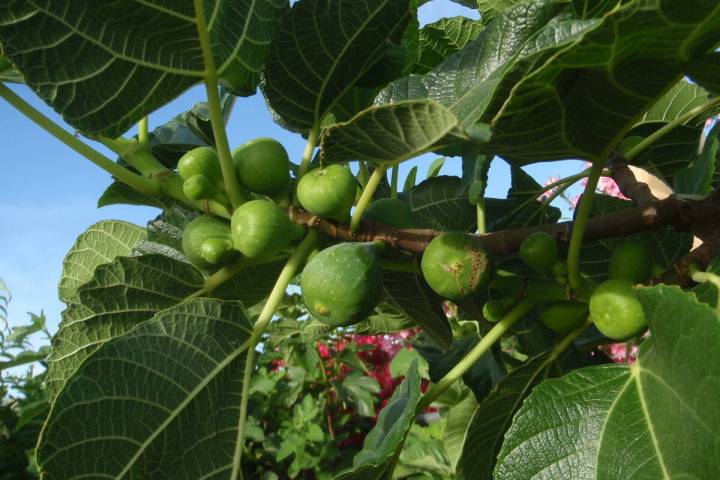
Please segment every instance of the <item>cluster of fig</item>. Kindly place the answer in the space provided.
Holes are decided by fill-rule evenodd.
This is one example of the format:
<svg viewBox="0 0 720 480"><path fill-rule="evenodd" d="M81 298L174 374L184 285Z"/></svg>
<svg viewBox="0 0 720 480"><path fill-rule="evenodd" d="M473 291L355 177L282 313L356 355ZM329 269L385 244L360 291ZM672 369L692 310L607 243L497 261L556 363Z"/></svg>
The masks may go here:
<svg viewBox="0 0 720 480"><path fill-rule="evenodd" d="M519 251L519 257L534 273L534 277L522 279L511 274L495 278L490 286L505 295L500 298L488 301L482 309L487 320L496 321L509 311L520 298L528 298L534 305L539 317L545 326L558 333L564 333L579 327L589 318L601 334L613 340L625 340L640 334L647 326L645 314L637 295L636 285L649 281L653 267L653 262L647 249L639 243L625 243L614 250L611 256L607 280L598 285L589 278L583 278L581 287L572 292L567 286L566 267L559 259L557 242L550 234L538 231L524 239Z"/></svg>
<svg viewBox="0 0 720 480"><path fill-rule="evenodd" d="M279 142L268 138L258 138L243 144L233 152L233 163L240 185L253 195L253 199L244 203L234 211L230 222L212 215L202 215L195 218L186 226L183 236L183 251L191 262L203 268L213 268L226 263L239 255L252 259L265 258L284 250L303 235L304 229L290 221L286 212L277 202L287 202L290 188L290 164L287 152ZM178 162L178 172L183 181L183 190L188 197L194 200L213 200L228 204L220 164L216 151L209 147L200 147L187 152Z"/></svg>

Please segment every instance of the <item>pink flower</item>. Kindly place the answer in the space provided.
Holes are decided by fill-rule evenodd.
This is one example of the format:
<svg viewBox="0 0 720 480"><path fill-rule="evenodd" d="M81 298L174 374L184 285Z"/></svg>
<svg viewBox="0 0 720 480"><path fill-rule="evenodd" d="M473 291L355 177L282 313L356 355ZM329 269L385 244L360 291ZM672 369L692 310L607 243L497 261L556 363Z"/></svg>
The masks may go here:
<svg viewBox="0 0 720 480"><path fill-rule="evenodd" d="M628 198L623 195L615 181L609 177L601 177L598 183L597 190L607 195L627 200Z"/></svg>
<svg viewBox="0 0 720 480"><path fill-rule="evenodd" d="M330 356L330 351L327 345L323 343L319 342L318 341L317 348L321 358L329 358Z"/></svg>
<svg viewBox="0 0 720 480"><path fill-rule="evenodd" d="M538 201L542 201L550 197L557 189L557 187L550 189L543 192L537 199ZM556 182L560 179L559 178L554 176L550 176L546 181L543 186L547 186Z"/></svg>

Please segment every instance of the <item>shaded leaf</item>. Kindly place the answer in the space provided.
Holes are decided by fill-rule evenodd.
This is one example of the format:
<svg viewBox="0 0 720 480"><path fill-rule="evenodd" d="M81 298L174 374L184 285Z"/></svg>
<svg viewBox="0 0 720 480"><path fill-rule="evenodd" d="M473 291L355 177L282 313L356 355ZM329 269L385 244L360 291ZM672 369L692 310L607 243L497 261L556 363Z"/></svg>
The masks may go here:
<svg viewBox="0 0 720 480"><path fill-rule="evenodd" d="M713 347L720 339L720 320L717 313L677 287L659 286L639 289L638 294L648 317L651 335L641 346L637 362L631 366L618 364L582 368L556 380L549 380L535 388L515 417L499 456L495 474L496 479L590 478L607 479L628 478L714 478L720 470L720 415L710 399L720 395L720 353Z"/></svg>
<svg viewBox="0 0 720 480"><path fill-rule="evenodd" d="M187 296L201 288L204 280L199 271L191 265L159 255L149 255L138 257L119 257L110 263L101 265L95 270L93 278L77 290L76 297L63 313L59 329L52 341L52 354L48 361L49 367L46 382L51 395L55 396L67 379L71 377L83 361L104 342L127 332L141 322L147 320L159 311L179 303Z"/></svg>
<svg viewBox="0 0 720 480"><path fill-rule="evenodd" d="M674 193L681 194L700 195L702 196L710 194L712 190L712 181L717 169L718 155L720 148L720 124L716 124L708 133L705 139L702 151L700 153L689 166L676 172L674 179Z"/></svg>
<svg viewBox="0 0 720 480"><path fill-rule="evenodd" d="M585 28L581 36L575 36L573 45L557 53L551 61L545 62L513 85L510 95L478 119L491 124L494 136L487 148L506 159L518 164L567 158L595 158L620 139L637 116L648 110L660 96L675 85L683 73L682 63L715 47L720 37L720 4L712 0L698 0L689 11L682 0L666 0L652 3L633 1L604 15L601 19L584 21L596 23L592 28ZM577 29L581 24L571 22Z"/></svg>
<svg viewBox="0 0 720 480"><path fill-rule="evenodd" d="M711 52L689 61L686 66L685 73L695 82L717 95L720 94L720 53L716 52Z"/></svg>
<svg viewBox="0 0 720 480"><path fill-rule="evenodd" d="M480 22L461 16L449 18L443 18L438 21L424 26L419 33L419 57L411 72L423 75L434 68L452 54L460 50L477 37L484 28Z"/></svg>
<svg viewBox="0 0 720 480"><path fill-rule="evenodd" d="M364 160L377 164L399 163L445 145L455 143L467 139L466 134L458 128L458 120L448 109L438 103L430 101L410 101L370 108L360 113L348 122L334 125L325 130L321 143L323 160L330 163L338 163L356 160Z"/></svg>
<svg viewBox="0 0 720 480"><path fill-rule="evenodd" d="M192 2L118 2L107 0L84 2L65 0L38 3L28 0L5 3L0 9L0 40L5 54L23 74L27 83L72 126L89 134L116 137L137 121L176 97L192 85L202 80L205 68ZM215 65L221 82L238 94L249 95L255 92L260 70L276 27L276 23L287 2L280 0L241 1L214 0L203 3ZM27 32L43 32L31 36Z"/></svg>
<svg viewBox="0 0 720 480"><path fill-rule="evenodd" d="M150 195L139 192L128 186L124 182L115 181L106 189L98 200L97 204L98 208L113 205L126 205L149 206L164 209L179 205L179 202L171 197Z"/></svg>
<svg viewBox="0 0 720 480"><path fill-rule="evenodd" d="M495 386L490 394L473 410L466 424L465 440L461 445L461 455L459 459L458 469L467 479L480 480L492 480L492 473L496 458L502 445L505 434L515 414L534 387L546 378L548 366L547 355L541 355L526 363L511 372Z"/></svg>
<svg viewBox="0 0 720 480"><path fill-rule="evenodd" d="M394 392L386 406L380 413L376 424L366 437L363 446L363 450L356 455L353 461L353 466L345 470L335 477L338 480L360 479L365 480L391 478L392 472L395 467L397 457L415 417L415 411L421 396L420 387L421 380L417 370L417 363L412 363L404 380Z"/></svg>
<svg viewBox="0 0 720 480"><path fill-rule="evenodd" d="M116 257L127 256L138 243L146 238L146 233L144 229L135 225L121 221L102 221L93 225L80 235L63 260L63 269L58 287L60 300L67 303L76 293L79 287L92 279L96 268L100 265L112 262Z"/></svg>
<svg viewBox="0 0 720 480"><path fill-rule="evenodd" d="M654 230L630 235L620 238L611 238L584 242L581 252L580 264L582 272L588 275L598 282L606 279L610 259L613 250L623 243L638 243L645 246L655 263L664 269L668 268L689 252L692 242L692 235L684 232L677 232L671 227L665 227ZM632 202L609 196L599 194L594 196L591 208L591 216L599 216L634 207Z"/></svg>
<svg viewBox="0 0 720 480"><path fill-rule="evenodd" d="M216 300L197 299L158 313L153 319L106 343L85 361L57 398L39 443L38 459L46 479L122 477L192 479L216 477L229 478L234 462L240 451L237 434L244 362L243 353L247 350L252 327L239 303L223 303Z"/></svg>
<svg viewBox="0 0 720 480"><path fill-rule="evenodd" d="M380 57L390 44L398 42L410 15L409 1L373 0L359 2L352 0L301 0L294 3L290 12L282 20L265 67L263 91L271 108L282 124L291 130L306 131L320 124L325 114L332 110L334 105ZM317 55L305 55L307 50L319 52Z"/></svg>
<svg viewBox="0 0 720 480"><path fill-rule="evenodd" d="M420 272L383 271L383 282L384 296L372 316L356 326L357 333L377 334L388 333L414 327L419 326L441 346L448 347L452 339L452 331L442 308L442 299L427 285Z"/></svg>

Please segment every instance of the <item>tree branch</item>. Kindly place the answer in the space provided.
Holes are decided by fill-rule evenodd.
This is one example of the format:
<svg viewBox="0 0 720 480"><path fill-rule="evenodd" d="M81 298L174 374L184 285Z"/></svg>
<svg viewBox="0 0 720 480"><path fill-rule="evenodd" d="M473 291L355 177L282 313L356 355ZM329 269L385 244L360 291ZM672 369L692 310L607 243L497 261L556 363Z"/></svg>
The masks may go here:
<svg viewBox="0 0 720 480"><path fill-rule="evenodd" d="M585 240L591 240L623 236L655 229L664 226L672 226L678 231L708 231L709 226L714 233L720 229L720 193L716 192L701 200L672 197L661 200L656 200L644 206L640 206L589 219L585 234ZM336 240L364 242L378 240L386 242L389 247L420 254L439 232L427 229L399 229L375 222L363 221L357 233L352 233L347 225L343 225L323 219L295 207L289 207L289 217L296 223L320 231ZM491 254L500 255L516 252L525 238L532 233L542 231L551 234L558 242L567 244L570 239L574 221L555 224L500 231L477 235L481 240L483 245Z"/></svg>
<svg viewBox="0 0 720 480"><path fill-rule="evenodd" d="M639 206L647 205L657 200L657 199L652 193L648 185L637 180L633 172L629 167L624 157L620 154L611 158L609 166L611 170L613 179L618 186L622 194L634 201Z"/></svg>

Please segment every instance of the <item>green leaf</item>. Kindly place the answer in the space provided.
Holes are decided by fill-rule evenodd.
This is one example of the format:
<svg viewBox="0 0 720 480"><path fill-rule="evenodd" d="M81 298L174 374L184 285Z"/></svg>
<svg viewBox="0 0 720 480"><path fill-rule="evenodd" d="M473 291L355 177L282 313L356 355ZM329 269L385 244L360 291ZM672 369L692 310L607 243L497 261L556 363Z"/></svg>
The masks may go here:
<svg viewBox="0 0 720 480"><path fill-rule="evenodd" d="M410 16L409 1L371 0L360 2L352 0L301 0L294 3L290 12L282 20L265 67L263 90L269 104L281 123L291 130L306 131L320 124L325 114L332 110L334 105L380 57L382 53L393 43L398 43Z"/></svg>
<svg viewBox="0 0 720 480"><path fill-rule="evenodd" d="M461 402L449 410L447 417L447 421L444 432L444 445L447 456L454 471L457 471L457 467L463 448L467 441L468 437L468 431L471 425L475 413L479 405L476 398L473 394L468 394Z"/></svg>
<svg viewBox="0 0 720 480"><path fill-rule="evenodd" d="M158 255L149 255L138 257L118 257L110 263L101 265L95 270L93 278L78 289L73 301L63 313L59 329L52 341L52 350L46 382L52 397L57 395L65 381L72 376L82 362L103 343L127 332L138 324L149 319L157 312L181 302L186 297L203 287L204 279L198 270L189 264Z"/></svg>
<svg viewBox="0 0 720 480"><path fill-rule="evenodd" d="M371 417L375 415L375 400L378 394L381 390L379 383L374 378L357 373L349 375L342 380L341 387L349 398L354 407L353 410L358 415L366 417Z"/></svg>
<svg viewBox="0 0 720 480"><path fill-rule="evenodd" d="M656 264L665 269L669 267L689 252L692 245L692 235L688 233L678 232L671 227L665 227L654 230L626 236L622 238L606 239L585 242L582 247L580 264L582 271L598 281L606 279L610 259L613 250L623 243L629 242L642 244L648 251ZM591 212L591 216L599 216L634 207L632 202L609 196L599 194L594 196Z"/></svg>
<svg viewBox="0 0 720 480"><path fill-rule="evenodd" d="M380 93L375 103L384 104L413 99L429 99L441 103L457 116L463 128L470 127L483 118L491 121L492 115L483 116L490 106L503 79L520 61L530 63L536 57L543 59L572 42L584 31L597 24L597 20L586 21L569 19L565 16L554 18L567 6L566 2L551 0L542 0L517 5L486 27L475 40L440 64L435 69L423 76L412 76L393 82ZM509 83L502 93L503 98L510 91ZM518 72L511 81L514 85L519 79Z"/></svg>
<svg viewBox="0 0 720 480"><path fill-rule="evenodd" d="M596 158L618 141L637 116L646 111L683 76L683 63L713 48L720 39L720 4L712 0L697 0L689 10L683 0L669 0L654 2L636 0L608 13L600 19L584 21L594 23L589 30L574 21L564 24L567 30L582 28L582 34L574 36L573 44L558 53L518 81L512 81L512 91L502 103L498 102L478 119L493 126L493 138L486 148L517 164L566 158Z"/></svg>
<svg viewBox="0 0 720 480"><path fill-rule="evenodd" d="M702 127L683 125L675 128L643 151L633 159L632 164L642 168L664 180L668 185L673 185L675 174L688 166L697 155L698 146L702 133ZM634 139L639 140L648 136L663 125L663 123L646 123L632 129L622 143L632 142Z"/></svg>
<svg viewBox="0 0 720 480"><path fill-rule="evenodd" d="M573 0L573 4L578 15L583 18L600 17L623 3L627 3L627 0Z"/></svg>
<svg viewBox="0 0 720 480"><path fill-rule="evenodd" d="M179 205L178 201L172 198L163 195L159 196L145 194L137 191L122 182L114 181L102 194L97 203L98 208L106 206L117 205L125 205L148 206L164 209Z"/></svg>
<svg viewBox="0 0 720 480"><path fill-rule="evenodd" d="M500 480L575 478L619 479L652 478L714 478L720 470L720 414L711 399L720 397L720 352L714 347L720 339L720 320L716 312L676 287L658 286L637 291L649 321L651 335L641 346L637 362L631 366L618 364L582 368L556 380L548 380L535 388L515 417L499 456L494 478Z"/></svg>
<svg viewBox="0 0 720 480"><path fill-rule="evenodd" d="M410 366L414 361L418 362L418 369L419 373L422 378L429 378L427 361L419 354L417 350L408 348L402 348L395 355L390 363L389 369L391 376L395 378L400 377L404 377Z"/></svg>
<svg viewBox="0 0 720 480"><path fill-rule="evenodd" d="M403 192L407 192L412 189L415 185L417 173L418 169L417 166L413 166L406 177L403 188Z"/></svg>
<svg viewBox="0 0 720 480"><path fill-rule="evenodd" d="M171 478L175 479L228 478L240 451L237 436L244 358L252 329L241 304L207 299L197 299L158 313L153 319L106 343L85 361L56 399L39 443L38 460L46 479L89 478Z"/></svg>
<svg viewBox="0 0 720 480"><path fill-rule="evenodd" d="M423 74L433 69L449 56L465 47L470 42L476 38L484 28L480 22L461 16L449 18L443 18L438 21L424 26L419 33L419 57L411 72L418 74Z"/></svg>
<svg viewBox="0 0 720 480"><path fill-rule="evenodd" d="M477 0L477 6L481 17L480 19L482 23L486 25L491 22L494 18L503 13L507 10L524 1L525 0Z"/></svg>
<svg viewBox="0 0 720 480"><path fill-rule="evenodd" d="M720 94L720 53L716 52L712 52L699 57L688 62L685 71L692 80L716 95Z"/></svg>
<svg viewBox="0 0 720 480"><path fill-rule="evenodd" d="M446 158L442 157L438 157L428 166L426 174L426 179L436 177L439 175L440 171L445 163Z"/></svg>
<svg viewBox="0 0 720 480"><path fill-rule="evenodd" d="M322 158L328 163L342 163L355 160L364 160L377 164L399 163L440 147L467 139L466 135L458 126L458 121L454 114L440 104L432 101L410 101L372 107L362 112L347 122L334 125L326 129L322 138Z"/></svg>
<svg viewBox="0 0 720 480"><path fill-rule="evenodd" d="M118 2L107 0L79 3L73 0L63 0L39 3L31 0L20 0L0 6L0 39L4 52L23 75L27 83L72 126L89 134L116 137L142 118L170 101L204 77L205 65L199 39L193 2ZM215 65L221 82L237 94L250 95L255 92L260 72L281 12L287 7L283 0L205 0L204 7Z"/></svg>
<svg viewBox="0 0 720 480"><path fill-rule="evenodd" d="M7 58L1 53L0 54L0 82L9 83L25 84L24 80L22 76ZM0 45L0 53L2 51L2 47Z"/></svg>
<svg viewBox="0 0 720 480"><path fill-rule="evenodd" d="M692 84L683 79L666 92L641 118L638 124L657 122L663 122L668 123L691 110L700 106L707 102L709 98L709 93L703 88L695 84ZM706 118L712 114L708 111L705 111L686 121L683 125L697 126L702 127Z"/></svg>
<svg viewBox="0 0 720 480"><path fill-rule="evenodd" d="M444 347L449 346L452 339L452 330L442 308L442 300L427 284L419 272L384 271L383 280L384 296L374 313L364 322L357 325L356 329L358 333L373 334L382 334L414 327L418 325L440 345Z"/></svg>
<svg viewBox="0 0 720 480"><path fill-rule="evenodd" d="M676 172L674 179L674 193L681 194L699 195L703 196L711 193L713 177L717 169L718 157L718 153L720 149L720 123L714 126L708 133L705 139L702 151L689 166Z"/></svg>
<svg viewBox="0 0 720 480"><path fill-rule="evenodd" d="M708 281L698 285L692 289L699 301L706 303L720 314L720 283L713 281ZM716 256L707 268L706 272L716 275L720 275L720 256Z"/></svg>
<svg viewBox="0 0 720 480"><path fill-rule="evenodd" d="M410 205L419 227L443 231L464 231L469 232L475 230L477 221L475 206L468 202L467 187L463 186L459 178L452 176L439 176L425 180L408 191L398 196Z"/></svg>
<svg viewBox="0 0 720 480"><path fill-rule="evenodd" d="M523 400L529 395L534 387L546 378L548 369L547 355L541 355L529 361L511 372L496 385L491 392L473 411L465 426L466 430L464 441L461 445L461 455L459 459L458 469L467 479L480 480L492 480L492 472L506 432L510 426L513 417L522 404Z"/></svg>
<svg viewBox="0 0 720 480"><path fill-rule="evenodd" d="M416 408L421 396L420 387L421 378L418 373L417 364L412 363L403 382L395 391L385 407L380 413L375 425L365 438L362 451L357 454L353 461L353 466L345 470L335 477L336 480L377 480L391 478L397 460L397 456L414 421Z"/></svg>
<svg viewBox="0 0 720 480"><path fill-rule="evenodd" d="M416 339L414 346L428 362L429 368L429 374L431 381L437 383L469 353L476 344L480 341L480 337L474 335L453 341L450 349L440 349L431 343L424 342L422 337ZM481 400L489 393L493 386L502 379L506 372L504 365L498 361L493 351L489 350L462 376L463 381L472 391L477 399Z"/></svg>
<svg viewBox="0 0 720 480"><path fill-rule="evenodd" d="M96 268L100 265L112 262L116 257L127 256L138 243L146 238L146 233L143 228L123 221L102 221L93 225L80 235L64 259L63 264L63 269L58 289L60 300L67 303L76 293L79 287L92 279Z"/></svg>

